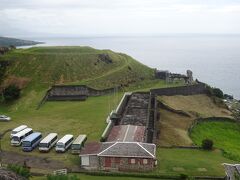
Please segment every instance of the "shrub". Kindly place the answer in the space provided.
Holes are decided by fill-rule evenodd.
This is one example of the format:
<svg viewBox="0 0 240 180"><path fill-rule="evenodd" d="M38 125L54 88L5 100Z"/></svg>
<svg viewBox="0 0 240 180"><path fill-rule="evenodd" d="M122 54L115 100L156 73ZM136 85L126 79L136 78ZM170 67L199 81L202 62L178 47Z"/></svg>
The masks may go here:
<svg viewBox="0 0 240 180"><path fill-rule="evenodd" d="M183 180L187 180L188 179L188 175L184 174L180 174L180 179Z"/></svg>
<svg viewBox="0 0 240 180"><path fill-rule="evenodd" d="M79 178L75 175L48 175L47 178L47 180L80 180L80 178Z"/></svg>
<svg viewBox="0 0 240 180"><path fill-rule="evenodd" d="M215 95L216 97L223 98L224 96L224 94L221 89L217 88L213 88L212 91L214 96Z"/></svg>
<svg viewBox="0 0 240 180"><path fill-rule="evenodd" d="M212 96L215 96L219 98L224 98L224 94L222 90L218 88L214 88L210 86L207 85L207 88L206 86L208 94Z"/></svg>
<svg viewBox="0 0 240 180"><path fill-rule="evenodd" d="M26 178L29 178L31 176L30 171L28 168L23 167L19 165L9 164L7 167L8 169L16 173L17 174Z"/></svg>
<svg viewBox="0 0 240 180"><path fill-rule="evenodd" d="M213 141L209 139L204 139L202 142L202 148L205 150L212 150L213 148Z"/></svg>
<svg viewBox="0 0 240 180"><path fill-rule="evenodd" d="M18 99L20 96L20 91L21 91L18 87L14 85L12 85L8 86L5 90L4 88L3 94L3 97L5 101L10 101Z"/></svg>

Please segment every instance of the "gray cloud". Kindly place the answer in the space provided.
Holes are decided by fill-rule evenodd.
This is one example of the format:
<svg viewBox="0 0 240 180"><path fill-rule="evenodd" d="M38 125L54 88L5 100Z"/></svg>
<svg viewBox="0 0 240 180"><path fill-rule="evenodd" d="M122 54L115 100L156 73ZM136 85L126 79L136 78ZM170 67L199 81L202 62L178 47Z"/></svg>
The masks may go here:
<svg viewBox="0 0 240 180"><path fill-rule="evenodd" d="M124 0L40 0L1 0L0 13L0 35L39 35L43 34L56 35L99 35L130 34L148 34L171 33L239 33L240 27L239 23L240 17L240 3L234 0L223 1L201 0L192 1L188 0Z"/></svg>

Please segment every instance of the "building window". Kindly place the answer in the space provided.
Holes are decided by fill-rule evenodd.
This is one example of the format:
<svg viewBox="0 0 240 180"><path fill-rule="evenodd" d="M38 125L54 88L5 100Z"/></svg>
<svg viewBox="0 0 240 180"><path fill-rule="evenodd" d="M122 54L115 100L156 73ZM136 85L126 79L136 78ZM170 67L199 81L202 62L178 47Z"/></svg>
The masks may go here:
<svg viewBox="0 0 240 180"><path fill-rule="evenodd" d="M136 162L136 160L134 159L132 159L130 160L131 164L135 164Z"/></svg>
<svg viewBox="0 0 240 180"><path fill-rule="evenodd" d="M148 164L148 159L143 159L143 164Z"/></svg>

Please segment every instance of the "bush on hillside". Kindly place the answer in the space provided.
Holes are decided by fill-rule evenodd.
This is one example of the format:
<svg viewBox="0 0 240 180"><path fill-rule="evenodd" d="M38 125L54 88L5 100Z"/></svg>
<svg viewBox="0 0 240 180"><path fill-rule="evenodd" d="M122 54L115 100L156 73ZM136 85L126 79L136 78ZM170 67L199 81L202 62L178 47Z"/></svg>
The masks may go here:
<svg viewBox="0 0 240 180"><path fill-rule="evenodd" d="M213 141L209 139L204 139L202 142L202 148L205 150L212 150L213 148Z"/></svg>
<svg viewBox="0 0 240 180"><path fill-rule="evenodd" d="M224 99L224 94L222 90L218 88L214 88L210 86L207 86L208 94L212 96L215 96L222 99L223 97Z"/></svg>
<svg viewBox="0 0 240 180"><path fill-rule="evenodd" d="M212 91L213 91L213 95L214 95L219 98L223 98L224 96L224 94L222 90L218 88L213 88Z"/></svg>
<svg viewBox="0 0 240 180"><path fill-rule="evenodd" d="M15 172L17 174L26 178L29 178L31 176L30 171L28 168L20 166L21 165L10 164L7 166L7 170L8 169L11 171Z"/></svg>
<svg viewBox="0 0 240 180"><path fill-rule="evenodd" d="M180 175L179 179L183 180L187 180L188 179L188 175L184 174L180 174Z"/></svg>
<svg viewBox="0 0 240 180"><path fill-rule="evenodd" d="M6 71L6 68L7 70L6 66L4 66L0 64L0 86L4 80Z"/></svg>
<svg viewBox="0 0 240 180"><path fill-rule="evenodd" d="M8 87L4 89L3 94L3 96L4 100L8 102L9 101L15 100L19 98L20 96L20 91L21 91L18 87L14 85L12 85L8 86Z"/></svg>

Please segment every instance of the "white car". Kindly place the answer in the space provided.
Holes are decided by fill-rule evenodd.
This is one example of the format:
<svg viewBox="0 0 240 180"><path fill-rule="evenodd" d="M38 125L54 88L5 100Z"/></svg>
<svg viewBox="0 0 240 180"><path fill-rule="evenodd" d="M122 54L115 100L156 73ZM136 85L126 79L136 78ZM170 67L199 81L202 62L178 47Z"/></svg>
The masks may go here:
<svg viewBox="0 0 240 180"><path fill-rule="evenodd" d="M11 118L5 115L0 115L0 121L10 121L11 119Z"/></svg>

